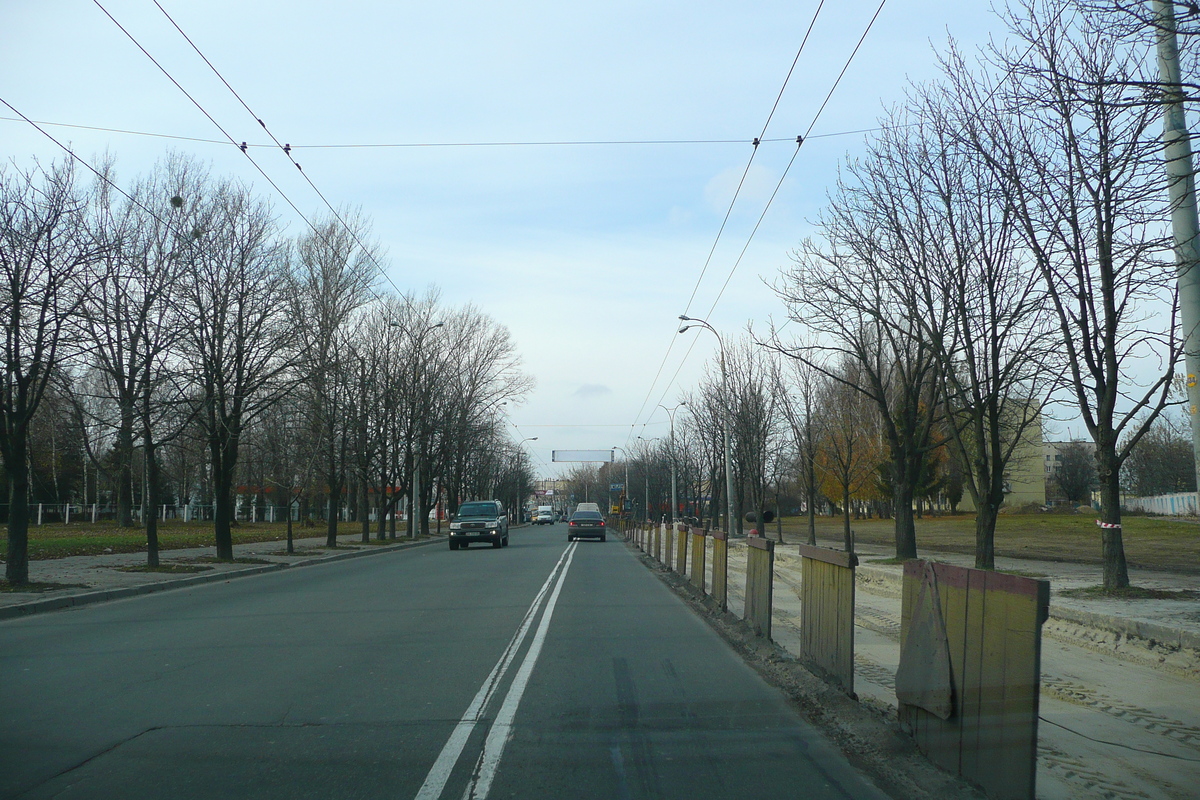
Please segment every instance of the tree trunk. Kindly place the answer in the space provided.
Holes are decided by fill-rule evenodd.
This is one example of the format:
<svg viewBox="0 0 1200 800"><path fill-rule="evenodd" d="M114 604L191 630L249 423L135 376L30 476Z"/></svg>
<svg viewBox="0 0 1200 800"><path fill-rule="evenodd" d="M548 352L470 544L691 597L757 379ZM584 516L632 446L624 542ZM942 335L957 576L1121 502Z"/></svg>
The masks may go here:
<svg viewBox="0 0 1200 800"><path fill-rule="evenodd" d="M147 565L152 568L157 568L159 564L158 519L157 511L159 502L160 469L157 460L157 452L151 436L145 435L143 441L144 458L146 471L146 489L145 506L147 510L144 521L147 540Z"/></svg>
<svg viewBox="0 0 1200 800"><path fill-rule="evenodd" d="M23 427L18 427L13 433L7 455L12 457L6 460L9 486L9 506L8 510L6 579L10 585L28 584L28 500L29 488L26 464L27 450L26 433Z"/></svg>
<svg viewBox="0 0 1200 800"><path fill-rule="evenodd" d="M895 476L893 484L896 559L917 559L917 550L915 538L915 525L912 506L913 498L913 488L910 482Z"/></svg>
<svg viewBox="0 0 1200 800"><path fill-rule="evenodd" d="M341 490L342 486L340 480L329 476L327 480L328 495L327 500L327 517L326 524L327 530L326 547L337 548L338 517L339 513L338 504L341 498Z"/></svg>
<svg viewBox="0 0 1200 800"><path fill-rule="evenodd" d="M292 504L294 497L294 490L289 486L288 499L288 504L285 510L286 514L287 541L286 546L286 551L289 555L294 553L293 525L292 516Z"/></svg>
<svg viewBox="0 0 1200 800"><path fill-rule="evenodd" d="M843 487L843 518L844 550L847 552L853 552L853 541L851 523L850 496L849 487L849 479L847 476Z"/></svg>
<svg viewBox="0 0 1200 800"><path fill-rule="evenodd" d="M361 530L361 540L364 544L370 542L369 498L368 483L365 478L360 482L359 493L359 501L358 505L359 511Z"/></svg>
<svg viewBox="0 0 1200 800"><path fill-rule="evenodd" d="M1101 529L1103 568L1103 588L1107 593L1130 586L1124 549L1121 522L1120 493L1120 470L1111 454L1097 453L1101 494Z"/></svg>
<svg viewBox="0 0 1200 800"><path fill-rule="evenodd" d="M994 533L997 516L998 504L989 498L981 503L977 503L975 569L995 570Z"/></svg>
<svg viewBox="0 0 1200 800"><path fill-rule="evenodd" d="M133 443L133 420L132 411L121 410L121 419L117 433L115 450L118 461L117 496L117 509L116 520L118 528L133 527L132 506L132 465Z"/></svg>
<svg viewBox="0 0 1200 800"><path fill-rule="evenodd" d="M233 499L233 459L229 455L226 447L219 440L212 443L213 481L214 485L213 508L214 532L216 555L219 560L233 560L232 542Z"/></svg>

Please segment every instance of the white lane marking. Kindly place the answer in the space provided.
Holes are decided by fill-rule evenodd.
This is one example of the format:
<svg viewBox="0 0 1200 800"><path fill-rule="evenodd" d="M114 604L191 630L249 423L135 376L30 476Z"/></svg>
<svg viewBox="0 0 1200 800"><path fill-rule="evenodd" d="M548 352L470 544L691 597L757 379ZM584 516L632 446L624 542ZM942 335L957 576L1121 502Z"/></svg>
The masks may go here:
<svg viewBox="0 0 1200 800"><path fill-rule="evenodd" d="M539 657L557 601L572 561L574 552L572 548L542 615L537 631L488 734L473 778L464 795L464 800L486 800L497 769L512 733L513 721L530 677Z"/></svg>
<svg viewBox="0 0 1200 800"><path fill-rule="evenodd" d="M577 545L573 542L563 553L528 609L516 633L478 691L469 707L455 727L417 794L414 800L438 800L472 732L499 683L503 678L514 659L529 630L546 595L560 568L565 572L564 561L569 562L568 556Z"/></svg>

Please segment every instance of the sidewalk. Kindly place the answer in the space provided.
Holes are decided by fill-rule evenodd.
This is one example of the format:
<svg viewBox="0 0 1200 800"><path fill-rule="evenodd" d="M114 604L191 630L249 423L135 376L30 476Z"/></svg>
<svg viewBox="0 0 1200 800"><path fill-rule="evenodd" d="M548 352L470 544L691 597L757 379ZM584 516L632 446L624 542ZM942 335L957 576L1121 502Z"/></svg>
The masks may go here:
<svg viewBox="0 0 1200 800"><path fill-rule="evenodd" d="M301 566L307 566L413 547L444 543L447 537L434 535L413 541L401 537L384 544L364 544L359 534L339 536L337 549L325 548L325 536L294 539L294 554L288 556L284 540L234 545L234 558L253 559L264 563L212 563L205 560L215 558L215 546L160 551L160 564L196 567L202 571L177 573L121 571L123 567L145 566L146 553L128 553L82 556L30 561L29 569L30 582L68 584L72 587L40 592L0 592L0 619L83 605L185 586L230 579Z"/></svg>

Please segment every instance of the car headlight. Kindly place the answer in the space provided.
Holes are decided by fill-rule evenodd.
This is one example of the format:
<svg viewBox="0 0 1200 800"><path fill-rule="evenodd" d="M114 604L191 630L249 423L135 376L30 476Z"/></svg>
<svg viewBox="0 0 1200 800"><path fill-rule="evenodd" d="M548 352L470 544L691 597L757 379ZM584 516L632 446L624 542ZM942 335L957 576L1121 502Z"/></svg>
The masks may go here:
<svg viewBox="0 0 1200 800"><path fill-rule="evenodd" d="M461 530L461 522L451 522L449 526L450 530L452 531Z"/></svg>
<svg viewBox="0 0 1200 800"><path fill-rule="evenodd" d="M494 530L499 528L499 522L490 522L485 526L490 530Z"/></svg>

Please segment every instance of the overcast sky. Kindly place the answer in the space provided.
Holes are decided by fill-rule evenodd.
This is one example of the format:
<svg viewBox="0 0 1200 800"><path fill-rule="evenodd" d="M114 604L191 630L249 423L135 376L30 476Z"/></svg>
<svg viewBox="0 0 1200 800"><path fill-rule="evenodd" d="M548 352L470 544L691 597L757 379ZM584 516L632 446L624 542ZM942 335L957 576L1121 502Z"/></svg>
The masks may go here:
<svg viewBox="0 0 1200 800"><path fill-rule="evenodd" d="M290 143L305 172L334 204L360 205L374 221L391 283L405 291L437 284L448 304L474 303L511 329L538 388L510 414L546 478L559 473L551 449L604 449L636 437L666 435L666 414L654 408L696 381L716 349L716 338L702 332L687 360L682 360L697 332L676 336L678 314L705 315L727 337L783 319L783 307L767 287L820 210L841 160L862 150L863 134L831 135L873 127L884 108L901 100L907 82L936 75L936 50L950 34L970 48L1001 32L985 1L889 0L808 138L723 296L717 297L788 161L879 4L829 0L820 14L764 138L754 164L702 281L696 286L733 192L817 8L818 0L739 2L561 2L290 2L158 0L280 141ZM0 0L0 97L34 120L224 141L219 131L91 0ZM150 0L101 0L104 7L238 141L266 145L270 139ZM306 227L233 145L50 126L45 129L89 161L110 153L122 182L146 171L172 147L211 162L215 171L240 177L271 199L291 233ZM279 150L257 146L250 154L306 215L318 215L323 205ZM20 166L61 157L59 148L24 122L0 121L2 152ZM616 141L631 140L737 140L729 143L333 148L313 145Z"/></svg>

